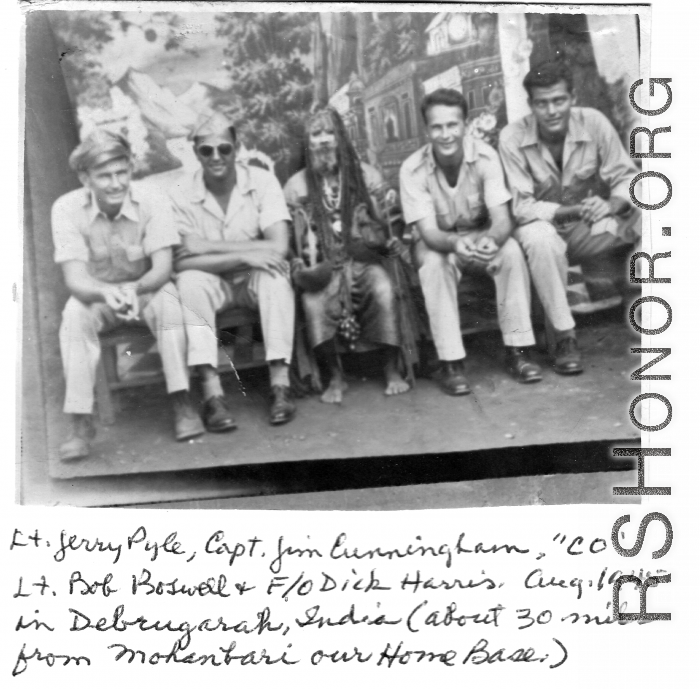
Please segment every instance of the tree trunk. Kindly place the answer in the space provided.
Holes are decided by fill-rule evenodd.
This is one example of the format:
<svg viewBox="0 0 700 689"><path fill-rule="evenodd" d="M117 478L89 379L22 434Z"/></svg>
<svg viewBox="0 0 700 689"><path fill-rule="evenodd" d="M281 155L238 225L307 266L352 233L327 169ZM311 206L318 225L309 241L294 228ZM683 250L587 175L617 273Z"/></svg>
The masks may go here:
<svg viewBox="0 0 700 689"><path fill-rule="evenodd" d="M365 86L369 80L369 72L365 65L365 53L371 37L372 18L372 14L368 12L358 12L356 15L356 30L357 34L356 55L356 72Z"/></svg>
<svg viewBox="0 0 700 689"><path fill-rule="evenodd" d="M356 68L357 58L357 36L355 26L355 16L353 12L331 13L329 44L329 60L328 91L331 96L348 81L351 73Z"/></svg>
<svg viewBox="0 0 700 689"><path fill-rule="evenodd" d="M317 13L314 28L312 47L313 63L314 93L312 107L312 112L327 105L329 96L328 89L328 49L327 40L322 25L320 13Z"/></svg>

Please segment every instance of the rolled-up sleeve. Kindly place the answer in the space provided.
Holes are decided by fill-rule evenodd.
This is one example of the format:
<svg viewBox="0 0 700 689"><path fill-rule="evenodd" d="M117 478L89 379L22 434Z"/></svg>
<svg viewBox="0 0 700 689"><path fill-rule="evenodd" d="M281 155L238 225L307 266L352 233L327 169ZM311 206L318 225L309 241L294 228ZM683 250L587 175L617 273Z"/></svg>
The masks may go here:
<svg viewBox="0 0 700 689"><path fill-rule="evenodd" d="M70 207L68 195L57 200L52 207L51 221L52 233L54 244L54 259L56 263L62 263L72 260L89 261L89 247L81 232L75 215L80 212L81 208L75 209Z"/></svg>
<svg viewBox="0 0 700 689"><path fill-rule="evenodd" d="M173 225L178 236L178 240L177 245L174 249L174 258L176 262L193 255L184 246L182 242L187 235L194 234L199 234L192 212L186 209L176 200L174 191L171 191L169 200L171 216L173 220Z"/></svg>
<svg viewBox="0 0 700 689"><path fill-rule="evenodd" d="M147 199L144 203L144 215L143 220L144 224L143 247L146 254L150 255L161 249L178 245L180 244L180 236L176 227L172 205L168 197L163 192L148 192Z"/></svg>
<svg viewBox="0 0 700 689"><path fill-rule="evenodd" d="M516 136L510 135L504 129L499 144L499 152L512 197L512 211L517 223L522 225L537 220L552 222L556 211L561 204L536 200L532 176L528 168L527 160L520 147Z"/></svg>
<svg viewBox="0 0 700 689"><path fill-rule="evenodd" d="M400 190L401 202L404 220L408 224L412 224L421 220L432 220L433 224L437 225L434 203L429 191L427 174L423 167L413 170L404 166L400 171Z"/></svg>
<svg viewBox="0 0 700 689"><path fill-rule="evenodd" d="M593 123L595 128L598 153L600 162L599 174L602 180L609 186L611 195L625 199L629 199L629 187L633 179L640 171L636 167L621 143L618 133L606 117L597 111L592 111Z"/></svg>
<svg viewBox="0 0 700 689"><path fill-rule="evenodd" d="M263 231L279 221L291 221L284 193L280 184L276 177L269 172L262 177L262 182L258 188L258 202L259 226Z"/></svg>
<svg viewBox="0 0 700 689"><path fill-rule="evenodd" d="M303 201L308 194L306 188L305 180L302 176L304 172L303 170L301 173L297 173L288 180L283 188L283 192L287 206L296 207L302 204Z"/></svg>
<svg viewBox="0 0 700 689"><path fill-rule="evenodd" d="M506 187L504 176L503 168L497 153L488 147L488 152L479 159L479 171L483 181L483 186L484 202L488 208L493 208L508 202L511 198L511 194Z"/></svg>

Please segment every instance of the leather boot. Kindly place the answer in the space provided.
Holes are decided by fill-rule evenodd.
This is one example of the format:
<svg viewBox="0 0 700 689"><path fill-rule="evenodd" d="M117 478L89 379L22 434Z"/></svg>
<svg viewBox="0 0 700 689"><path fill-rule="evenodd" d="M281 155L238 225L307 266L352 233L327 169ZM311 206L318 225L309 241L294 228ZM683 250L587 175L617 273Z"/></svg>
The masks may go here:
<svg viewBox="0 0 700 689"><path fill-rule="evenodd" d="M447 394L453 396L458 396L470 394L471 390L465 375L463 365L463 360L457 361L442 361L438 380L441 390Z"/></svg>
<svg viewBox="0 0 700 689"><path fill-rule="evenodd" d="M528 348L512 347L506 347L506 367L509 373L520 383L526 384L538 382L542 380L542 373L540 367L531 360Z"/></svg>
<svg viewBox="0 0 700 689"><path fill-rule="evenodd" d="M175 437L177 441L181 441L200 436L205 433L205 429L201 419L192 404L189 393L186 389L170 394L173 409L174 421L174 427Z"/></svg>
<svg viewBox="0 0 700 689"><path fill-rule="evenodd" d="M575 375L583 372L582 357L580 350L578 348L576 339L572 337L568 337L557 342L555 351L554 368L555 372L561 375Z"/></svg>
<svg viewBox="0 0 700 689"><path fill-rule="evenodd" d="M208 399L204 403L204 422L207 430L211 432L227 432L237 429L237 424L224 399L222 396L216 396Z"/></svg>
<svg viewBox="0 0 700 689"><path fill-rule="evenodd" d="M296 407L292 399L291 390L290 386L280 385L272 385L271 391L270 423L273 425L280 425L291 421L296 411Z"/></svg>
<svg viewBox="0 0 700 689"><path fill-rule="evenodd" d="M59 448L59 458L64 461L68 461L88 457L90 450L90 442L96 435L96 430L94 426L93 418L91 414L73 414L71 417L71 431L68 438Z"/></svg>

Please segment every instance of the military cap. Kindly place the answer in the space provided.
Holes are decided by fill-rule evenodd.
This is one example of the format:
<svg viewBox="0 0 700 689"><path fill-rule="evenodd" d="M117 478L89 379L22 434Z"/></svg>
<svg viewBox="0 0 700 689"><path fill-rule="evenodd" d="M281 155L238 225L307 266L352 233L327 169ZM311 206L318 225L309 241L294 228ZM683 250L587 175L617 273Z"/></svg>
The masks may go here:
<svg viewBox="0 0 700 689"><path fill-rule="evenodd" d="M99 129L93 131L74 149L69 158L69 165L73 171L82 172L94 167L102 165L112 160L120 158L131 159L131 149L127 140L120 135L104 130Z"/></svg>
<svg viewBox="0 0 700 689"><path fill-rule="evenodd" d="M236 138L235 128L229 120L225 116L218 112L209 110L200 114L192 130L190 137L191 140L217 135L227 131L231 134L234 139Z"/></svg>

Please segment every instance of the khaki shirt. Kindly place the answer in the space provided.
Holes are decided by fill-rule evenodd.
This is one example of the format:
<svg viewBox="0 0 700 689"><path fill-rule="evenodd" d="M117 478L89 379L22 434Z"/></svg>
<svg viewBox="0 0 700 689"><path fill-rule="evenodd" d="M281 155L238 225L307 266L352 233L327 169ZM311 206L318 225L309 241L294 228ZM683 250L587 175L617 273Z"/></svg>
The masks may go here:
<svg viewBox="0 0 700 689"><path fill-rule="evenodd" d="M192 233L209 241L247 241L264 239L263 231L279 221L291 221L281 187L276 177L270 172L260 168L236 162L237 179L225 213L213 195L205 187L202 169L197 170L193 176L175 184L170 190L177 230L182 237ZM183 258L188 255L182 247L177 253L177 258Z"/></svg>
<svg viewBox="0 0 700 689"><path fill-rule="evenodd" d="M639 171L625 150L615 129L603 114L592 108L572 107L567 135L564 144L562 170L558 168L549 150L539 139L536 121L532 114L510 124L501 131L499 145L500 154L513 197L513 212L517 222L523 224L536 220L552 221L559 205L576 205L590 194L606 198L610 195L628 199L630 182Z"/></svg>
<svg viewBox="0 0 700 689"><path fill-rule="evenodd" d="M408 225L426 219L435 223L440 230L447 231L455 229L468 230L483 228L489 221L488 209L505 204L512 198L505 185L504 175L497 153L486 143L468 136L464 138L464 156L456 187L450 187L442 171L436 164L431 143L423 146L406 159L400 168L400 190L404 219Z"/></svg>
<svg viewBox="0 0 700 689"><path fill-rule="evenodd" d="M155 190L143 188L138 182L132 182L124 202L117 216L111 220L99 208L93 193L85 188L74 190L59 198L54 204L52 210L52 229L55 251L54 258L58 264L73 260L86 262L90 274L96 279L110 283L136 281L151 268L150 256L157 250L176 245L180 242L167 196Z"/></svg>

